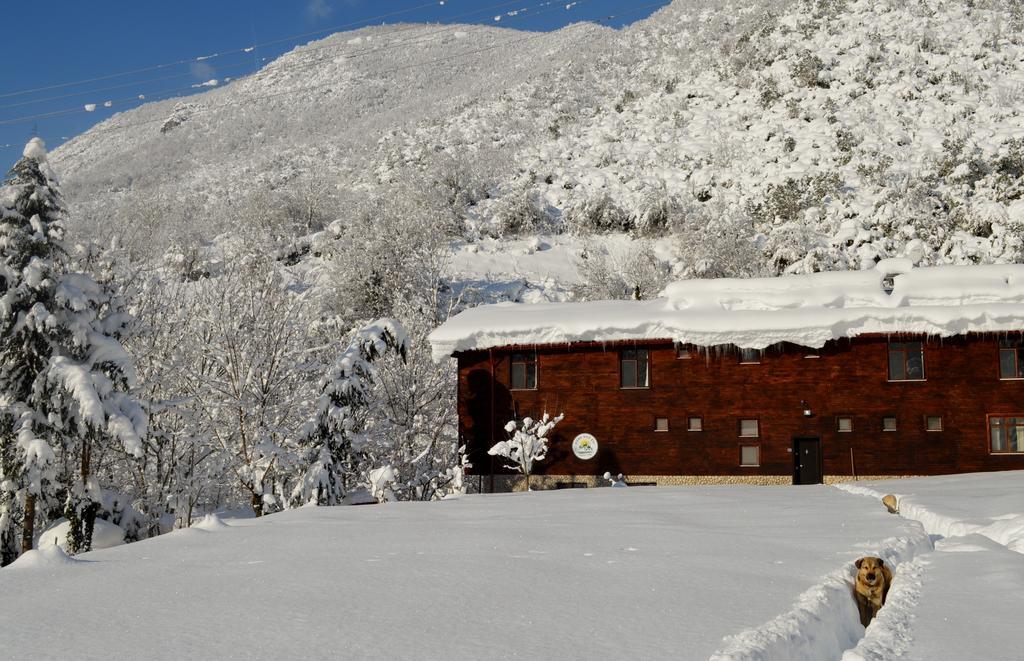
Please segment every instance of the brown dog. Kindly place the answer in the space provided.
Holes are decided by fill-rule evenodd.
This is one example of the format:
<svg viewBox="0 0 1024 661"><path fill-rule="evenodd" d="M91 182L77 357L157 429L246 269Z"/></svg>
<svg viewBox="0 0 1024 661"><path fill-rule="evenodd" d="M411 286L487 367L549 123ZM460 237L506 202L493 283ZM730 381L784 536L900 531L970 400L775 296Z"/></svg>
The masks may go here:
<svg viewBox="0 0 1024 661"><path fill-rule="evenodd" d="M884 604L892 579L892 573L881 558L868 556L858 559L855 564L858 570L855 584L854 595L858 608L862 625L866 627Z"/></svg>

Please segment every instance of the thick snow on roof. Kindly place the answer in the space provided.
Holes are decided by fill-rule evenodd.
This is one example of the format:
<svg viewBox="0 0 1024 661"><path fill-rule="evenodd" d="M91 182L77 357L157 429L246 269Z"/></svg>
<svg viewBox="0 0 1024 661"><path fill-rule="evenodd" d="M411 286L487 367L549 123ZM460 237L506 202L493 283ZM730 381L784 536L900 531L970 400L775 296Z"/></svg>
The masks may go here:
<svg viewBox="0 0 1024 661"><path fill-rule="evenodd" d="M430 336L435 360L442 360L456 352L512 345L628 340L665 339L702 346L735 345L746 348L764 348L783 341L818 348L830 340L867 333L916 333L945 336L974 332L1002 332L1024 330L1024 265L913 267L908 260L882 260L874 269L752 279L689 280L673 283L655 300L535 304L502 304L482 306L465 311L435 330ZM893 290L887 294L883 280L893 275Z"/></svg>

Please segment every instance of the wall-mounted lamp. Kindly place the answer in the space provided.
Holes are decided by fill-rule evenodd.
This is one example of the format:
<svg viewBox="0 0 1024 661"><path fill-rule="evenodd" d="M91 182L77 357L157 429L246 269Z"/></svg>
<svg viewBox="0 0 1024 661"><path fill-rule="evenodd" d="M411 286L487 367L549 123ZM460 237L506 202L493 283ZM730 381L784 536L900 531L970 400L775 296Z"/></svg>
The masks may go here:
<svg viewBox="0 0 1024 661"><path fill-rule="evenodd" d="M807 402L802 400L801 402L801 406L803 410L803 415L808 418L813 417L813 413L809 406L808 406Z"/></svg>

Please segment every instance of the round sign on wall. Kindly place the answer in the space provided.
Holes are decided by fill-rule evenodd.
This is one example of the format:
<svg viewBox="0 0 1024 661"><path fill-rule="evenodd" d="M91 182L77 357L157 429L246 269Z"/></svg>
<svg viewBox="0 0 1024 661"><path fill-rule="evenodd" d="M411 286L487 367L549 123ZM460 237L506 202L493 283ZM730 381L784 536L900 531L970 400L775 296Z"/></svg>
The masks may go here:
<svg viewBox="0 0 1024 661"><path fill-rule="evenodd" d="M573 453L578 458L584 460L588 460L594 457L598 450L598 441L594 436L588 433L582 433L575 437L572 444Z"/></svg>

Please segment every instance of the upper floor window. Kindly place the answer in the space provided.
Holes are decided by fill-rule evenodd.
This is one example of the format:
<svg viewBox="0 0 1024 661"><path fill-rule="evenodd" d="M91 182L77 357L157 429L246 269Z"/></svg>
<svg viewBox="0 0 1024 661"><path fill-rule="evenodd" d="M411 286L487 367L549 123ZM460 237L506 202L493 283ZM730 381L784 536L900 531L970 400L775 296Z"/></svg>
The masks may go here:
<svg viewBox="0 0 1024 661"><path fill-rule="evenodd" d="M536 352L530 352L528 353L513 353L511 359L511 374L510 381L512 389L516 390L533 389L537 389L537 359Z"/></svg>
<svg viewBox="0 0 1024 661"><path fill-rule="evenodd" d="M649 384L649 357L647 349L623 349L620 355L620 388L647 388Z"/></svg>
<svg viewBox="0 0 1024 661"><path fill-rule="evenodd" d="M675 344L676 355L677 359L691 359L693 356L693 348L691 345L679 343Z"/></svg>
<svg viewBox="0 0 1024 661"><path fill-rule="evenodd" d="M888 358L889 380L893 381L908 380L925 380L924 357L924 349L923 342L917 341L910 342L890 342L888 349Z"/></svg>
<svg viewBox="0 0 1024 661"><path fill-rule="evenodd" d="M1024 341L1020 340L1015 340L1005 339L1000 342L1000 378L1005 379L1020 379L1024 378Z"/></svg>
<svg viewBox="0 0 1024 661"><path fill-rule="evenodd" d="M848 433L853 431L853 418L849 416L839 416L836 420L836 426L838 432Z"/></svg>
<svg viewBox="0 0 1024 661"><path fill-rule="evenodd" d="M757 349L741 348L740 351L740 364L759 364L761 361L762 351Z"/></svg>
<svg viewBox="0 0 1024 661"><path fill-rule="evenodd" d="M759 437L759 421L756 419L740 419L740 431L739 435L742 437Z"/></svg>
<svg viewBox="0 0 1024 661"><path fill-rule="evenodd" d="M1024 454L1024 417L991 417L990 422L990 453L1007 454Z"/></svg>
<svg viewBox="0 0 1024 661"><path fill-rule="evenodd" d="M882 420L882 430L885 432L895 432L897 429L897 420L896 416L884 416Z"/></svg>

